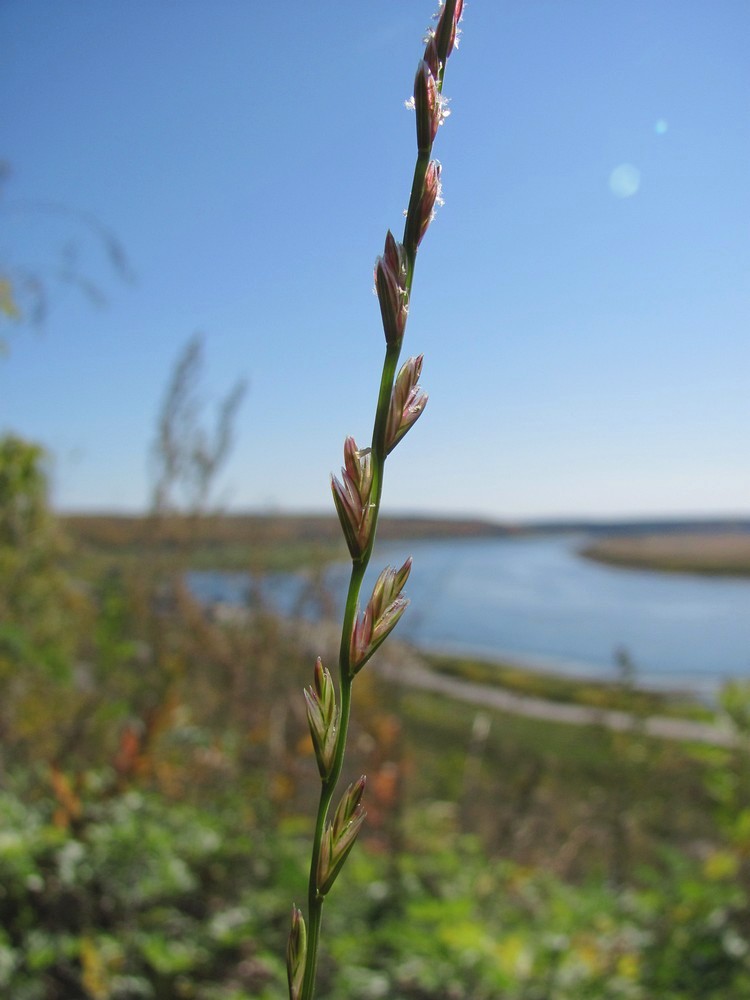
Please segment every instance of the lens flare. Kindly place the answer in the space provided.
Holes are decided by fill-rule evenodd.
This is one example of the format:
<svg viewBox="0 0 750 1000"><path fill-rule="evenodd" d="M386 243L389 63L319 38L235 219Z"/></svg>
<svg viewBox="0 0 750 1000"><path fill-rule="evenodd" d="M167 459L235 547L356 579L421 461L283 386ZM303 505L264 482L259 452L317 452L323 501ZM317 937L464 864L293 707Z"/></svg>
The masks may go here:
<svg viewBox="0 0 750 1000"><path fill-rule="evenodd" d="M640 171L633 164L624 163L613 169L609 178L609 186L612 193L617 197L622 199L631 197L637 193L640 187L641 177Z"/></svg>

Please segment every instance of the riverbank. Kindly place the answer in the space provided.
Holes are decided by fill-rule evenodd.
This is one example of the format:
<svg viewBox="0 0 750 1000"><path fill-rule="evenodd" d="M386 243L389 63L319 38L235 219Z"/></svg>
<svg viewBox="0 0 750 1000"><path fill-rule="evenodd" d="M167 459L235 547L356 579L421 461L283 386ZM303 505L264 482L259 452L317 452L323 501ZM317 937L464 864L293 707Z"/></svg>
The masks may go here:
<svg viewBox="0 0 750 1000"><path fill-rule="evenodd" d="M593 706L586 703L554 701L547 698L520 694L497 684L478 683L447 675L430 667L427 661L414 658L404 670L403 664L397 668L387 661L378 668L381 675L391 681L413 688L443 695L451 699L488 709L539 721L582 727L598 726L611 731L636 734L661 740L706 744L714 746L731 747L737 742L737 736L732 729L716 722L704 722L674 714L666 715L652 715L639 712ZM635 692L646 696L649 692Z"/></svg>
<svg viewBox="0 0 750 1000"><path fill-rule="evenodd" d="M746 531L704 532L649 534L598 538L580 550L580 555L595 561L625 568L644 569L673 573L685 573L715 576L750 577L750 533Z"/></svg>
<svg viewBox="0 0 750 1000"><path fill-rule="evenodd" d="M686 693L656 691L639 687L629 680L597 681L586 678L572 678L525 669L518 663L433 654L392 639L386 648L373 662L373 671L387 683L442 696L453 701L527 719L542 725L549 723L581 727L597 726L610 731L636 734L662 740L699 743L727 747L735 745L736 734L721 714L704 702ZM329 662L335 661L339 635L335 623L294 622L287 620L286 625L310 651L310 656L323 654Z"/></svg>

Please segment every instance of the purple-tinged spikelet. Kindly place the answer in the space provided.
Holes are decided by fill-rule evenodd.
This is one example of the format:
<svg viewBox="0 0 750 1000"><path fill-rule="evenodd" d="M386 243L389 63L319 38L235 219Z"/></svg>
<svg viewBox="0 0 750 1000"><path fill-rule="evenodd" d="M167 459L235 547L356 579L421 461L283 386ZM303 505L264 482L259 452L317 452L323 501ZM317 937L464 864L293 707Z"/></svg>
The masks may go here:
<svg viewBox="0 0 750 1000"><path fill-rule="evenodd" d="M403 245L397 242L389 229L386 238L383 256L377 258L374 275L376 292L378 297L386 342L390 345L401 345L408 316L408 295L406 286L407 266L407 256Z"/></svg>
<svg viewBox="0 0 750 1000"><path fill-rule="evenodd" d="M290 1000L298 1000L301 996L305 967L307 947L307 937L305 923L301 911L294 905L292 911L292 922L288 940L286 961Z"/></svg>
<svg viewBox="0 0 750 1000"><path fill-rule="evenodd" d="M417 246L420 244L430 224L434 217L436 204L442 204L441 193L441 164L436 160L432 160L428 165L425 175L422 197L419 208L419 222L418 236L416 242Z"/></svg>
<svg viewBox="0 0 750 1000"><path fill-rule="evenodd" d="M430 32L426 40L426 46L423 59L428 66L434 78L438 79L440 68L440 62L438 54L436 40L434 32Z"/></svg>
<svg viewBox="0 0 750 1000"><path fill-rule="evenodd" d="M370 449L358 450L354 437L348 437L344 447L344 464L341 482L335 476L331 476L331 485L335 506L352 559L359 559L367 548L372 524L372 506L370 502L372 483L372 471Z"/></svg>
<svg viewBox="0 0 750 1000"><path fill-rule="evenodd" d="M304 691L309 726L315 754L321 778L325 780L330 774L334 759L335 753L338 710L336 705L334 684L330 673L323 665L319 656L314 667L314 686Z"/></svg>
<svg viewBox="0 0 750 1000"><path fill-rule="evenodd" d="M449 13L449 3L442 4L437 27L435 33L439 60L444 64L454 48L459 32L458 25L462 16L463 0L456 0L451 13Z"/></svg>
<svg viewBox="0 0 750 1000"><path fill-rule="evenodd" d="M423 354L409 359L401 368L396 378L390 404L386 434L386 452L390 453L420 416L426 405L428 397L418 384L422 369Z"/></svg>
<svg viewBox="0 0 750 1000"><path fill-rule="evenodd" d="M364 821L366 814L361 804L366 782L364 774L358 781L348 787L341 799L335 813L333 822L326 824L322 839L317 872L317 892L322 897L329 891L342 867Z"/></svg>
<svg viewBox="0 0 750 1000"><path fill-rule="evenodd" d="M441 101L437 81L427 61L423 59L419 63L415 78L413 96L416 115L417 145L419 153L429 153L435 138L441 119Z"/></svg>
<svg viewBox="0 0 750 1000"><path fill-rule="evenodd" d="M355 617L350 642L350 668L352 676L360 670L375 652L399 621L410 601L401 594L410 572L412 561L409 557L398 571L390 566L383 570L377 580L363 615Z"/></svg>

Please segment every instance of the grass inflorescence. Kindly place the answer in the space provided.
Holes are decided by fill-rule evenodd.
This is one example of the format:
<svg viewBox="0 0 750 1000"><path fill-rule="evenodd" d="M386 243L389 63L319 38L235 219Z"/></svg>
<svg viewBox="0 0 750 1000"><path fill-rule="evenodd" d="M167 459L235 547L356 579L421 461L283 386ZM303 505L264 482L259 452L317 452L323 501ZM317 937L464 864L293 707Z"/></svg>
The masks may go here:
<svg viewBox="0 0 750 1000"><path fill-rule="evenodd" d="M403 614L409 601L402 595L411 567L410 558L399 568L385 567L362 611L360 605L361 588L373 551L379 517L386 459L420 417L428 398L419 385L423 356L411 357L398 368L408 318L417 252L441 200L441 164L432 158L433 143L447 112L442 90L446 64L457 38L464 0L448 0L440 6L434 29L428 31L424 53L417 66L411 103L416 121L417 154L402 241L387 231L382 255L376 259L374 278L385 340L385 350L371 441L368 447L360 447L353 437L346 437L341 478L331 477L334 505L351 559L351 572L345 605L338 659L338 685L320 659L316 662L313 685L306 691L307 714L321 782L312 846L307 901L307 921L295 904L287 950L287 970L290 1000L312 1000L316 987L318 954L324 901L342 868L365 821L364 799L366 778L362 776L340 793L339 786L346 749L354 678L386 639Z"/></svg>

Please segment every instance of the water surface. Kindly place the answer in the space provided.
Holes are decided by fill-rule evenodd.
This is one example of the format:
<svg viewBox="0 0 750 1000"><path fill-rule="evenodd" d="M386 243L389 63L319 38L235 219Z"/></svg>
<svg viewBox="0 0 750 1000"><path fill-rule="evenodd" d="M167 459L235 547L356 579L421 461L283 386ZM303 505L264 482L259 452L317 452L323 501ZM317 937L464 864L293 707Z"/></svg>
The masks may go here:
<svg viewBox="0 0 750 1000"><path fill-rule="evenodd" d="M624 648L635 663L639 682L665 688L686 688L710 694L729 677L750 677L750 580L667 574L605 566L578 557L577 550L587 541L584 536L544 535L529 537L424 541L384 545L376 550L373 572L366 583L367 594L378 571L387 563L400 564L407 555L414 555L414 566L406 590L412 603L396 630L398 635L428 649L471 652L491 659L510 658L542 669L614 679L616 650ZM237 574L193 574L193 587L200 576L199 596L225 600L240 599L248 580ZM290 611L304 587L303 577L286 575L272 579L268 595L280 610ZM340 613L348 572L347 566L334 566L327 575L335 613Z"/></svg>

